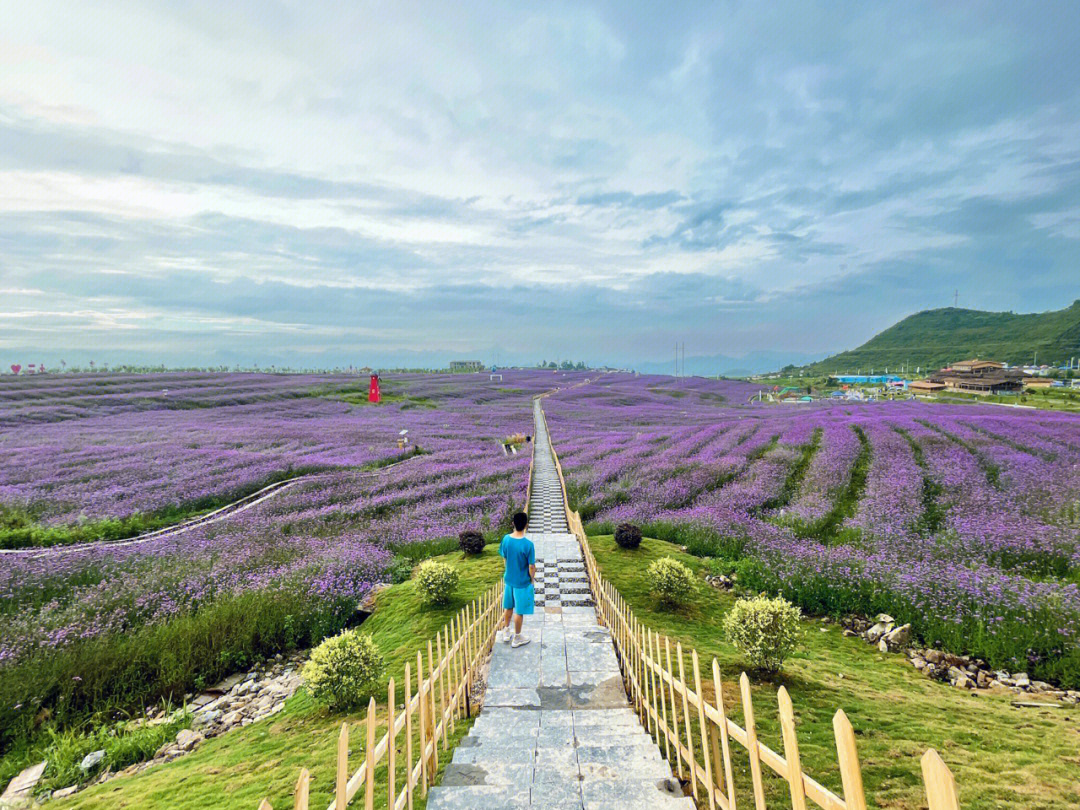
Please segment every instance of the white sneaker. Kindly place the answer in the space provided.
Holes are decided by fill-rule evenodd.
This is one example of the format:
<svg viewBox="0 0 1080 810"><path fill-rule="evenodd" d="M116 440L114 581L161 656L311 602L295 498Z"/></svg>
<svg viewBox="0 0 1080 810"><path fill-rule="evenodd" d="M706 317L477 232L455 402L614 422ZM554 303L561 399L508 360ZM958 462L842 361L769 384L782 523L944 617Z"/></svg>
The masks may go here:
<svg viewBox="0 0 1080 810"><path fill-rule="evenodd" d="M514 648L526 645L530 642L530 639L523 634L515 634L513 638L511 646Z"/></svg>
<svg viewBox="0 0 1080 810"><path fill-rule="evenodd" d="M500 642L507 643L511 642L513 634L511 630L509 626L499 633Z"/></svg>

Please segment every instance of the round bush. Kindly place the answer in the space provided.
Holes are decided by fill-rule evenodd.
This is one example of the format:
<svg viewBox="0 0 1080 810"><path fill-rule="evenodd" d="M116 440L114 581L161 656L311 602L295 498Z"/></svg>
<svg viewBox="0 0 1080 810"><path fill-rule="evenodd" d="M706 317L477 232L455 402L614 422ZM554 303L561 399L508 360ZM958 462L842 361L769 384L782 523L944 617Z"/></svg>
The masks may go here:
<svg viewBox="0 0 1080 810"><path fill-rule="evenodd" d="M623 549L632 550L639 547L642 539L642 533L639 526L629 523L622 523L617 526L614 537L617 545Z"/></svg>
<svg viewBox="0 0 1080 810"><path fill-rule="evenodd" d="M482 553L484 549L485 543L484 537L480 532L473 530L464 530L459 535L459 546L465 554L478 555Z"/></svg>
<svg viewBox="0 0 1080 810"><path fill-rule="evenodd" d="M347 630L325 640L314 649L302 672L308 690L314 699L336 710L346 710L361 706L378 684L385 670L385 662L370 636L354 630Z"/></svg>
<svg viewBox="0 0 1080 810"><path fill-rule="evenodd" d="M670 606L685 604L693 592L694 586L694 574L688 566L669 556L655 561L649 566L647 572L652 585L652 590L662 602Z"/></svg>
<svg viewBox="0 0 1080 810"><path fill-rule="evenodd" d="M801 610L782 597L770 598L762 595L751 599L738 600L724 618L724 627L727 637L743 655L751 667L769 672L778 672L785 659L795 650L799 638Z"/></svg>
<svg viewBox="0 0 1080 810"><path fill-rule="evenodd" d="M388 575L391 583L396 584L408 581L411 577L414 566L414 561L400 556L395 556L392 560L387 570Z"/></svg>
<svg viewBox="0 0 1080 810"><path fill-rule="evenodd" d="M450 599L458 583L458 573L449 565L432 560L427 560L420 564L415 577L422 602L427 605L435 605L446 604Z"/></svg>

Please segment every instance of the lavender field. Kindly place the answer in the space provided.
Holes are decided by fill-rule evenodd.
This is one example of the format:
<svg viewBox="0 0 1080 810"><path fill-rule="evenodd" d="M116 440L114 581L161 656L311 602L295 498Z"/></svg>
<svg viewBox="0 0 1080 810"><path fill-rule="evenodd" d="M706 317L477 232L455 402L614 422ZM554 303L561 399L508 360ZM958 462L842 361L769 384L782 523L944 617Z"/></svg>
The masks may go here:
<svg viewBox="0 0 1080 810"><path fill-rule="evenodd" d="M203 404L192 409L170 400L150 410L144 391L161 387L160 375L121 380L101 396L84 390L71 395L80 403L63 417L45 405L20 405L26 423L0 430L0 502L53 526L112 519L243 490L287 471L315 471L278 496L223 521L128 546L100 542L73 548L25 548L0 555L0 726L13 735L43 709L63 716L183 690L242 665L251 656L310 643L348 623L373 584L389 580L396 557L406 561L444 550L462 528L475 528L494 536L525 494L528 454L504 455L501 440L511 433L531 431L531 396L559 385L571 385L584 375L507 371L502 382L489 382L487 375L397 376L383 381L388 400L379 406L349 403L358 380L294 377L252 381L245 375L207 375L184 383ZM401 456L396 439L403 428L422 454ZM236 400L229 384L240 390L260 389L260 401ZM34 400L20 380L22 403Z"/></svg>
<svg viewBox="0 0 1080 810"><path fill-rule="evenodd" d="M417 559L447 550L460 530L473 527L495 537L525 495L528 455L505 456L500 440L513 432L531 432L531 397L557 387L544 401L551 433L567 474L571 498L596 532L630 520L728 568L749 588L783 593L813 613L888 612L912 624L924 641L1074 687L1080 682L1080 549L1080 419L1066 414L910 402L790 405L752 403L749 384L696 378L520 371L491 382L486 375L396 375L383 380L387 401L376 407L362 402L367 383L354 377L221 374L93 375L0 381L0 497L10 538L26 537L26 527L84 540L77 527L138 527L142 515L165 519L287 476L301 476L290 488L246 511L187 531L129 545L103 541L75 546L7 548L0 561L0 746L28 733L43 713L60 722L186 690L241 667L253 657L311 643L349 623L370 589ZM402 429L424 453L402 458L395 442Z"/></svg>
<svg viewBox="0 0 1080 810"><path fill-rule="evenodd" d="M575 503L596 530L608 531L622 520L646 524L649 534L685 543L692 552L728 561L746 586L783 593L815 613L888 612L911 624L926 642L981 656L998 667L1028 670L1074 687L1080 683L1080 541L1080 419L1070 415L979 406L930 405L920 402L749 406L747 385L692 379L609 376L591 385L558 393L546 400L546 412Z"/></svg>

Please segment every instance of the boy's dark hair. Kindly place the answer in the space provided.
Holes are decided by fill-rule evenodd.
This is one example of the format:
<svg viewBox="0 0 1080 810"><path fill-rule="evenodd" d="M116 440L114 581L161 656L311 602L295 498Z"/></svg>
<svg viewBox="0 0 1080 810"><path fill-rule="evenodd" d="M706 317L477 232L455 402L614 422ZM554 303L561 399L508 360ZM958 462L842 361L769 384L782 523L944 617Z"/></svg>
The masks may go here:
<svg viewBox="0 0 1080 810"><path fill-rule="evenodd" d="M518 512L513 515L513 524L516 531L522 531L527 527L529 520L527 513L523 512Z"/></svg>

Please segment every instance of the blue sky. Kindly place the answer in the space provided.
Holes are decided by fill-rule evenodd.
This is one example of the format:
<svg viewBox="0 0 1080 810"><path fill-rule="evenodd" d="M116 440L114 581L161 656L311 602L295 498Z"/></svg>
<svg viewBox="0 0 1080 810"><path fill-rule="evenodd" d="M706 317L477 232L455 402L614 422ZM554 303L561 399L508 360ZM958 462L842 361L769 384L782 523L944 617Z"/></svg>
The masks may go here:
<svg viewBox="0 0 1080 810"><path fill-rule="evenodd" d="M913 310L949 305L957 288L962 306L1027 312L1065 306L1080 295L1080 3L495 3L10 2L0 2L0 359L179 363L382 364L466 357L512 361L559 357L618 363L668 359L674 341L685 341L688 356L766 351L815 354L851 347Z"/></svg>

